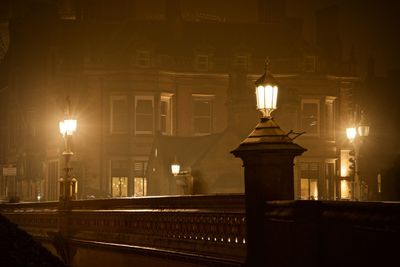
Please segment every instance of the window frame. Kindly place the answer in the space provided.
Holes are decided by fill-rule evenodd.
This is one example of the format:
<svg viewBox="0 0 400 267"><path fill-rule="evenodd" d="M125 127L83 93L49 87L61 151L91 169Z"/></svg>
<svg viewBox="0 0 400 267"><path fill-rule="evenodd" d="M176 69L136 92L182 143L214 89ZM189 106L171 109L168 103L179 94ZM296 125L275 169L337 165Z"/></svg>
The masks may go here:
<svg viewBox="0 0 400 267"><path fill-rule="evenodd" d="M205 135L212 134L214 129L214 109L215 95L194 94L192 96L192 122L193 132L195 136L201 136ZM200 115L196 115L195 112L195 102L198 101L209 101L210 103L210 115L208 116ZM196 126L195 128L196 120L197 119L201 118L209 118L209 128L209 132L196 132Z"/></svg>
<svg viewBox="0 0 400 267"><path fill-rule="evenodd" d="M320 99L318 98L302 98L301 103L300 122L300 126L303 131L305 131L306 130L304 126L303 119L304 119L303 112L305 103L306 104L316 104L317 106L317 132L315 133L309 133L306 131L304 135L306 136L315 137L319 137L321 133L321 106Z"/></svg>
<svg viewBox="0 0 400 267"><path fill-rule="evenodd" d="M133 172L133 180L132 178L133 184L133 190L132 195L135 197L147 196L147 186L148 186L147 182L147 178L146 174L147 174L148 163L148 159L143 157L137 157L133 159L133 168L132 166ZM138 191L136 187L138 179L142 181L142 194L138 194L137 191ZM136 167L138 163L141 167L141 175L137 175L136 171L138 171Z"/></svg>
<svg viewBox="0 0 400 267"><path fill-rule="evenodd" d="M172 100L173 94L162 93L160 96L159 111L159 129L162 134L167 135L172 135L173 131L173 98ZM162 114L162 103L166 103L166 114ZM165 131L162 127L162 123L163 117L165 117L165 122L166 128Z"/></svg>
<svg viewBox="0 0 400 267"><path fill-rule="evenodd" d="M135 60L136 66L143 68L149 68L151 65L151 54L149 50L145 50L141 49L142 50L136 50L136 62Z"/></svg>
<svg viewBox="0 0 400 267"><path fill-rule="evenodd" d="M135 95L134 100L134 127L135 135L152 135L154 134L155 126L154 128L155 124L154 122L155 120L155 115L154 96L152 95ZM152 108L152 114L151 112L152 118L152 129L150 130L137 130L138 114L137 110L138 102L141 100L151 100ZM139 115L150 115L148 114L140 113Z"/></svg>
<svg viewBox="0 0 400 267"><path fill-rule="evenodd" d="M130 184L129 179L130 168L129 163L129 159L121 157L122 158L113 158L109 160L109 170L110 194L112 198L119 197L128 197L129 195L129 188ZM120 179L119 180L119 186L121 186L121 181L123 178L126 183L126 195L123 196L121 193L122 191L123 190L119 189L119 196L114 196L114 188L113 190L114 182L114 178ZM113 168L113 162L124 162L126 166L124 167L126 167L124 175L119 175L122 173L113 173L113 170L124 170L124 168Z"/></svg>
<svg viewBox="0 0 400 267"><path fill-rule="evenodd" d="M302 195L302 180L307 180L308 186L308 195L307 199L310 199L311 195L311 184L312 182L316 182L316 186L317 192L315 200L321 199L322 196L320 187L321 167L322 167L320 162L315 160L313 161L303 161L298 163L299 168L298 166L299 188L300 186L299 195L299 199L304 199ZM316 170L317 176L315 177L311 177L310 175L306 175L310 177L303 177L303 174L302 176L304 170L308 173L312 170L310 166L313 164L317 165L316 166ZM306 169L304 169L303 170L303 166L306 166Z"/></svg>
<svg viewBox="0 0 400 267"><path fill-rule="evenodd" d="M127 95L111 95L110 98L110 126L109 130L111 134L125 134L129 132L129 103ZM126 129L120 130L115 130L115 125L114 120L115 122L114 111L114 101L116 101L117 100L125 100L126 104L126 121L125 125Z"/></svg>
<svg viewBox="0 0 400 267"><path fill-rule="evenodd" d="M314 55L305 55L303 59L303 68L304 72L310 73L314 73L316 72L317 62L317 57Z"/></svg>
<svg viewBox="0 0 400 267"><path fill-rule="evenodd" d="M196 70L199 71L207 71L209 70L210 62L210 56L207 54L198 54L197 53L195 62ZM204 59L206 60L204 62L200 62Z"/></svg>
<svg viewBox="0 0 400 267"><path fill-rule="evenodd" d="M336 137L336 110L335 103L336 97L331 96L327 96L326 98L325 96L325 130L326 134L325 134L328 139L333 141Z"/></svg>
<svg viewBox="0 0 400 267"><path fill-rule="evenodd" d="M247 55L236 55L234 59L234 66L237 68L244 70L248 70L249 66L249 56Z"/></svg>

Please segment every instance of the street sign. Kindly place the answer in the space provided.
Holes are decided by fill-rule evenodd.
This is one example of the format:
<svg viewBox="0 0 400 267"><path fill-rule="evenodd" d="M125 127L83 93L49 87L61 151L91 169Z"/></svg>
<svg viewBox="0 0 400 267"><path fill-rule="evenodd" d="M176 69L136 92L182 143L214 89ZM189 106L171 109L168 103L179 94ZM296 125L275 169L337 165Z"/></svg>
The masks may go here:
<svg viewBox="0 0 400 267"><path fill-rule="evenodd" d="M3 175L4 177L9 176L16 176L17 174L17 169L15 164L7 164L9 165L4 165L3 168Z"/></svg>

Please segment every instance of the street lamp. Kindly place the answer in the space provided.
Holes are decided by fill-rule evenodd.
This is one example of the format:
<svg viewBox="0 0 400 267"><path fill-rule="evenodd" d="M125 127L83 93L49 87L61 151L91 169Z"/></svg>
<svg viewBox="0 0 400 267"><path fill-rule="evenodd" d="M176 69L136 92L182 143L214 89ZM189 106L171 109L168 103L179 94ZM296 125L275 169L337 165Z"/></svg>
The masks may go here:
<svg viewBox="0 0 400 267"><path fill-rule="evenodd" d="M361 111L361 116L360 120L357 125L352 127L346 128L346 135L348 139L352 145L354 150L354 186L353 191L354 189L353 198L356 199L363 199L363 182L359 174L359 160L360 148L363 142L363 139L369 135L369 126L365 123L363 111Z"/></svg>
<svg viewBox="0 0 400 267"><path fill-rule="evenodd" d="M359 125L357 128L358 135L362 137L367 137L369 134L370 127L366 123L364 117L363 111L361 111L361 117Z"/></svg>
<svg viewBox="0 0 400 267"><path fill-rule="evenodd" d="M263 266L268 264L265 259L263 252L268 244L264 237L268 234L264 226L266 206L267 201L286 200L294 200L294 174L293 161L295 157L300 155L307 150L292 141L302 134L291 131L287 133L282 130L272 117L271 113L277 108L278 84L269 72L267 59L265 66L264 73L255 83L255 89L257 108L262 114L260 121L249 135L240 144L236 149L231 152L234 156L242 159L244 170L246 225L246 266ZM294 138L290 137L294 134Z"/></svg>
<svg viewBox="0 0 400 267"><path fill-rule="evenodd" d="M174 176L177 176L180 172L180 165L177 161L176 157L175 156L173 163L171 165L171 171Z"/></svg>
<svg viewBox="0 0 400 267"><path fill-rule="evenodd" d="M187 195L188 194L192 194L193 190L193 177L191 174L190 168L187 169L189 170L181 170L181 166L175 157L173 162L171 164L171 173L175 176L176 193L179 194Z"/></svg>
<svg viewBox="0 0 400 267"><path fill-rule="evenodd" d="M64 179L61 179L60 184L60 200L68 201L74 199L76 196L76 180L71 177L72 167L70 167L70 159L73 155L70 145L70 141L73 135L77 128L77 120L70 117L70 101L68 96L66 100L67 101L65 111L65 119L59 122L59 128L60 132L64 139L65 145L65 149L62 154L64 158L65 162L64 169L65 175Z"/></svg>
<svg viewBox="0 0 400 267"><path fill-rule="evenodd" d="M255 82L257 106L257 108L262 114L264 118L271 118L271 113L277 108L277 104L278 86L276 81L269 71L268 66L269 68L269 61L267 58L264 69L264 74Z"/></svg>

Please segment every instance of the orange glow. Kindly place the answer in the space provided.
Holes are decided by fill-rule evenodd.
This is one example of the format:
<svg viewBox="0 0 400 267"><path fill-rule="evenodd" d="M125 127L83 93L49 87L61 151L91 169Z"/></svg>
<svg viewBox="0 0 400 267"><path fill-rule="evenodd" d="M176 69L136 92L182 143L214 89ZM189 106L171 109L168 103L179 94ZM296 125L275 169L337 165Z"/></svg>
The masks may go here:
<svg viewBox="0 0 400 267"><path fill-rule="evenodd" d="M59 126L60 133L63 135L71 135L76 131L77 125L77 121L73 119L66 119L68 120L60 121Z"/></svg>
<svg viewBox="0 0 400 267"><path fill-rule="evenodd" d="M356 137L357 136L357 132L356 128L352 127L348 128L346 128L346 135L348 139L352 142Z"/></svg>
<svg viewBox="0 0 400 267"><path fill-rule="evenodd" d="M350 154L349 156L350 150L341 150L341 154L340 171L340 176L343 177L347 177L350 175L349 168L349 164Z"/></svg>
<svg viewBox="0 0 400 267"><path fill-rule="evenodd" d="M345 180L341 180L341 185L340 183L341 189L340 196L341 194L341 199L351 199L351 185L349 181Z"/></svg>

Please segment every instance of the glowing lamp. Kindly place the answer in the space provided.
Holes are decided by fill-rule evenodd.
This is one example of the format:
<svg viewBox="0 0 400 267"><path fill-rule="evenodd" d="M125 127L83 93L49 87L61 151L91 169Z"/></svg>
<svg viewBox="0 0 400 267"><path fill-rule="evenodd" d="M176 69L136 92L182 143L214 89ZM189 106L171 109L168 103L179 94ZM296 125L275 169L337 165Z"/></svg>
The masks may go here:
<svg viewBox="0 0 400 267"><path fill-rule="evenodd" d="M265 66L265 73L255 82L257 105L257 109L261 111L263 117L271 117L271 114L277 107L278 85L274 77L270 73L268 69L268 60Z"/></svg>
<svg viewBox="0 0 400 267"><path fill-rule="evenodd" d="M60 121L59 124L59 129L61 134L64 135L73 135L77 128L77 120L71 119L65 119L67 120Z"/></svg>
<svg viewBox="0 0 400 267"><path fill-rule="evenodd" d="M349 127L351 128L346 128L346 135L350 142L353 142L357 135L357 131L355 127Z"/></svg>
<svg viewBox="0 0 400 267"><path fill-rule="evenodd" d="M173 164L172 162L171 167L171 171L174 176L177 176L180 172L180 165L177 161L175 157Z"/></svg>

